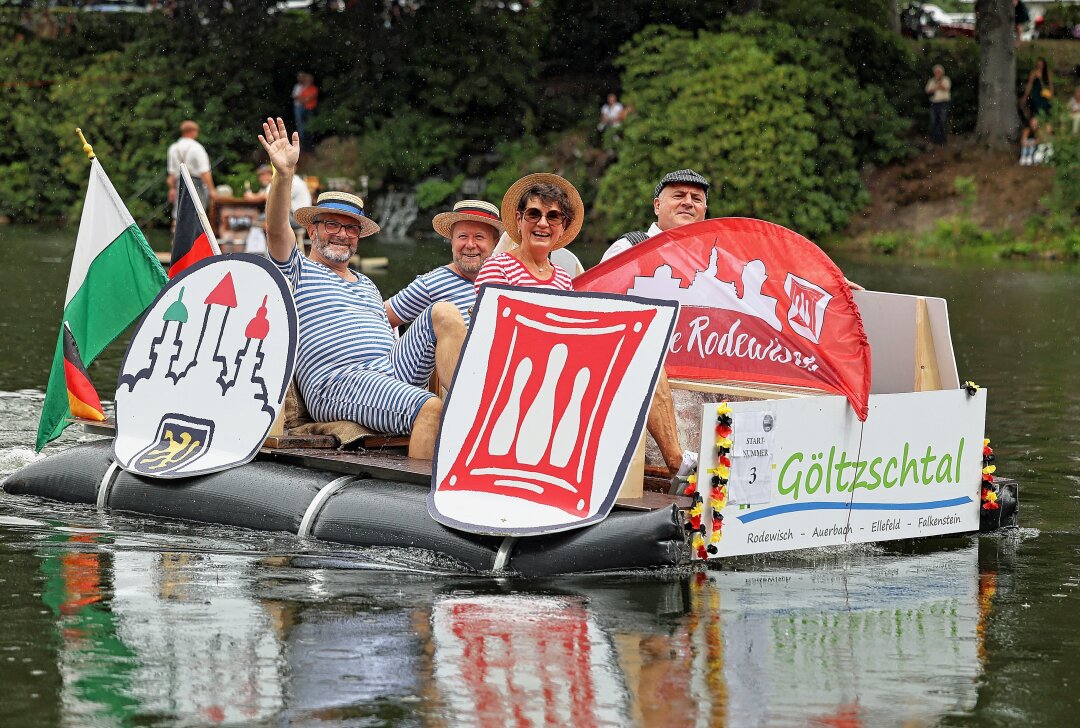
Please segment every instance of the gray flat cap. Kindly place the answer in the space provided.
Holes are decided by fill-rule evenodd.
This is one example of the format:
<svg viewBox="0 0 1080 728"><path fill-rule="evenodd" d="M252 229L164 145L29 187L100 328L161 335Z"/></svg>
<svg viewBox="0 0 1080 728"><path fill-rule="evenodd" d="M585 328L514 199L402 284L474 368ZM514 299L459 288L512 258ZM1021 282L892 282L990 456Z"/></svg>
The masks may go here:
<svg viewBox="0 0 1080 728"><path fill-rule="evenodd" d="M676 183L689 184L699 186L704 190L707 199L710 183L701 175L691 169L683 169L669 173L664 176L656 187L654 193L654 198L658 197L665 186Z"/></svg>

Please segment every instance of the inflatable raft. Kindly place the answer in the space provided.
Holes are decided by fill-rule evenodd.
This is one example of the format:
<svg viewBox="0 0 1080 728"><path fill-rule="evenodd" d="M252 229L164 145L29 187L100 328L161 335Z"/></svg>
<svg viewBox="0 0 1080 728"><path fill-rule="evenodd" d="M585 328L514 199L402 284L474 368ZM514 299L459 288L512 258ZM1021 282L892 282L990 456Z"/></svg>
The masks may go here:
<svg viewBox="0 0 1080 728"><path fill-rule="evenodd" d="M113 463L111 440L74 447L22 468L2 483L5 491L14 495L29 495L69 503L96 504L98 508L292 534L350 545L422 549L451 557L472 571L507 572L529 577L607 570L622 570L676 565L689 559L679 506L674 498L653 510L616 509L607 519L591 527L537 537L514 539L474 535L448 528L429 518L426 503L429 488L370 475L364 471L388 473L386 469L352 466L349 474L260 459L241 467L206 475L167 481L136 476L119 468Z"/></svg>

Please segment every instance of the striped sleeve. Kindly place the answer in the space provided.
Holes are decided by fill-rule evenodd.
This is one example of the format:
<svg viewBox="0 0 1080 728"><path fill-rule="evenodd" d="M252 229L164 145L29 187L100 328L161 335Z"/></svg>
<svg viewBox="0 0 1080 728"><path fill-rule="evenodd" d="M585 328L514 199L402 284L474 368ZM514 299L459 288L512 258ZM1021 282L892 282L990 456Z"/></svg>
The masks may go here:
<svg viewBox="0 0 1080 728"><path fill-rule="evenodd" d="M300 256L295 244L287 260L283 262L275 259L268 249L265 255L270 261L285 277L289 282L291 290L295 293L299 285L301 266Z"/></svg>
<svg viewBox="0 0 1080 728"><path fill-rule="evenodd" d="M413 321L430 305L434 302L427 280L427 276L418 276L411 283L388 300L389 305L403 323L408 323Z"/></svg>

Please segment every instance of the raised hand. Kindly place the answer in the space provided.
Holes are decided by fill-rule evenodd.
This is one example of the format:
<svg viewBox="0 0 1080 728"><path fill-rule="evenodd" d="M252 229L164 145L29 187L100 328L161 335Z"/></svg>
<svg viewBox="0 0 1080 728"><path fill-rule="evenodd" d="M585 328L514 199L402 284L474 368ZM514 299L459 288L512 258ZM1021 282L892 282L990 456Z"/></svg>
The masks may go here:
<svg viewBox="0 0 1080 728"><path fill-rule="evenodd" d="M295 130L290 139L282 117L276 119L268 118L263 124L263 133L257 137L267 153L271 164L278 173L292 175L295 171L300 152L299 134Z"/></svg>

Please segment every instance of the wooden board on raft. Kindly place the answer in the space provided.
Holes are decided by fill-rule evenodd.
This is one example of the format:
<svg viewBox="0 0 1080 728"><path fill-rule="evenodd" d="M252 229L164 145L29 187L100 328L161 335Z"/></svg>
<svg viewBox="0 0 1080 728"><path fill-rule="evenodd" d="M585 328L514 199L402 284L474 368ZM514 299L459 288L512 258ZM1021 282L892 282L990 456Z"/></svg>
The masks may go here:
<svg viewBox="0 0 1080 728"><path fill-rule="evenodd" d="M350 475L362 475L429 488L431 480L431 461L410 459L400 447L395 447L392 441L398 439L379 435L366 442L364 447L348 451L336 449L336 439L329 435L283 436L276 438L272 435L256 459L280 462ZM647 490L639 497L617 498L615 508L631 510L654 510L675 505L681 510L689 510L691 498ZM87 433L112 437L115 431L115 423L111 418L101 422L71 418L72 423L81 425ZM645 477L646 486L662 487L666 485L665 479Z"/></svg>

